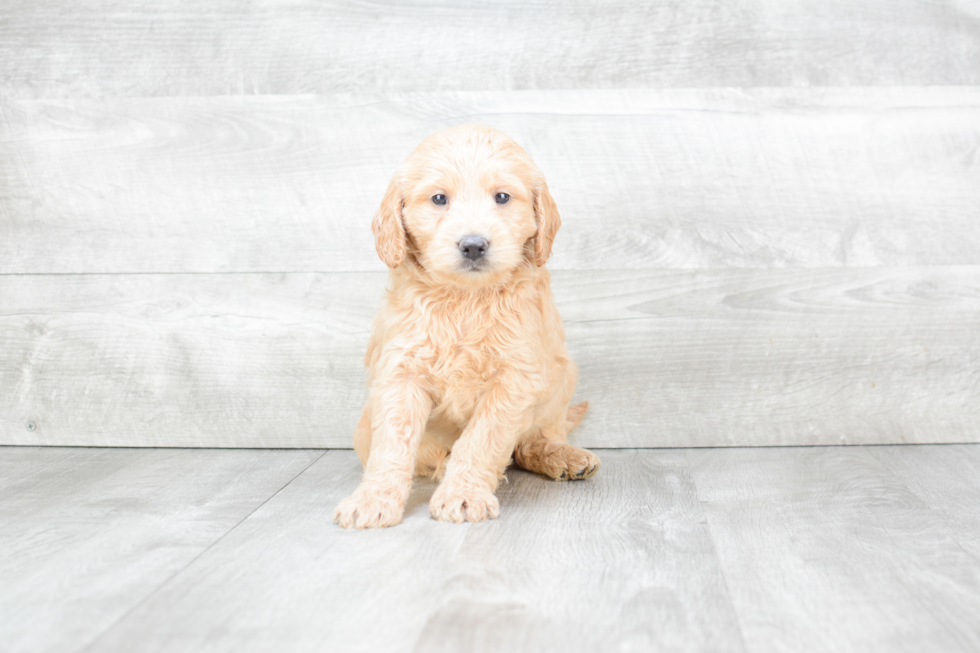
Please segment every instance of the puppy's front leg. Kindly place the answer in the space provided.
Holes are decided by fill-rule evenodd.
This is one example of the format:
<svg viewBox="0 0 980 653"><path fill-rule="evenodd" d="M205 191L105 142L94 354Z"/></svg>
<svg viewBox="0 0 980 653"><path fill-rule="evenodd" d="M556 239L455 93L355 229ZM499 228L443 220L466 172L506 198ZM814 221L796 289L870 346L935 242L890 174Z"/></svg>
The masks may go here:
<svg viewBox="0 0 980 653"><path fill-rule="evenodd" d="M530 427L532 412L525 399L509 392L501 385L489 390L469 424L455 443L442 481L430 500L430 515L439 520L459 523L465 521L475 522L496 518L499 513L499 503L494 493L503 471L509 461L519 435Z"/></svg>
<svg viewBox="0 0 980 653"><path fill-rule="evenodd" d="M372 390L373 415L371 420L372 436L370 453L360 485L352 495L342 501L334 511L334 520L343 527L359 529L390 526L400 523L411 487L416 455L432 405L430 396L414 376L402 373L396 380L376 385Z"/></svg>

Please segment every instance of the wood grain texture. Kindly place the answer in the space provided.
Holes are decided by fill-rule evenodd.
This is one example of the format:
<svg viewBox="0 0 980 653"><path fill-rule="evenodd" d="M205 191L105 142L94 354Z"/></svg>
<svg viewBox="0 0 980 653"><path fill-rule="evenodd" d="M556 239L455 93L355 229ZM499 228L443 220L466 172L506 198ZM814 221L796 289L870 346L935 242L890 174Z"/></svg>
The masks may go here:
<svg viewBox="0 0 980 653"><path fill-rule="evenodd" d="M314 651L331 650L369 653L409 649L423 626L425 615L438 606L440 588L452 578L451 560L468 533L467 526L435 522L428 517L427 499L435 487L430 483L414 490L406 511L406 520L396 528L362 532L345 531L331 521L332 508L355 488L363 470L352 451L330 451L224 538L225 546L211 548L182 582L171 582L91 645L88 651L189 651L200 650L269 651ZM146 616L170 614L161 619Z"/></svg>
<svg viewBox="0 0 980 653"><path fill-rule="evenodd" d="M108 449L45 449L0 447L0 615L0 640L6 653L83 650L99 633L111 627L215 543L321 455L319 451L200 451Z"/></svg>
<svg viewBox="0 0 980 653"><path fill-rule="evenodd" d="M690 452L693 475L748 650L778 651L975 651L980 645L980 560L951 537L943 521L866 448L786 449L737 449ZM936 479L952 476L952 483L971 483L945 467L928 453L919 458L920 448L903 447L896 453L907 465ZM974 518L971 536L976 539L978 523Z"/></svg>
<svg viewBox="0 0 980 653"><path fill-rule="evenodd" d="M946 532L966 551L980 561L980 537L977 532L977 526L980 522L980 456L980 447L950 445L941 447L926 447L912 455L903 448L883 447L872 448L868 451L906 485L915 495L943 520ZM943 470L932 474L930 470Z"/></svg>
<svg viewBox="0 0 980 653"><path fill-rule="evenodd" d="M501 517L490 523L454 525L431 520L426 506L435 484L417 481L402 525L377 531L348 532L331 523L330 511L358 482L361 467L352 451L319 452L123 450L0 448L0 571L0 605L5 608L0 630L7 651L196 651L535 652L582 650L645 651L923 651L973 652L980 646L980 557L961 544L980 535L980 513L961 511L953 534L943 500L975 483L980 445L927 446L601 451L603 467L595 479L561 484L515 469L500 488ZM191 557L165 575L159 570L186 553ZM937 493L935 505L921 499L925 487ZM192 555L197 538L212 544ZM240 507L246 512L233 521L227 518Z"/></svg>
<svg viewBox="0 0 980 653"><path fill-rule="evenodd" d="M2 351L3 429L13 443L124 446L219 446L300 447L351 446L351 435L364 399L363 353L371 320L383 293L384 275L109 275L0 277L7 299L4 331L17 339ZM33 433L24 428L29 419L38 426Z"/></svg>
<svg viewBox="0 0 980 653"><path fill-rule="evenodd" d="M980 442L980 266L882 269L559 272L552 285L566 325L568 347L581 368L578 398L590 400L591 411L572 439L582 446L628 447L959 442ZM0 332L8 345L0 350L0 435L2 443L140 446L348 447L364 398L362 356L372 318L380 302L385 275L372 273L265 275L13 275L0 277Z"/></svg>
<svg viewBox="0 0 980 653"><path fill-rule="evenodd" d="M692 446L976 442L980 433L975 407L980 396L980 367L974 361L980 349L980 285L975 268L927 268L923 269L813 270L760 272L702 271L682 276L655 274L633 277L628 273L582 274L564 296L575 300L564 312L572 354L580 364L579 395L590 400L592 411L587 440L594 446Z"/></svg>
<svg viewBox="0 0 980 653"><path fill-rule="evenodd" d="M508 482L498 489L502 518L485 527L473 526L452 561L454 576L440 591L438 608L429 614L415 651L566 651L570 650L681 651L746 651L714 544L701 509L684 451L601 451L601 477L586 483L559 483L519 470L508 471Z"/></svg>
<svg viewBox="0 0 980 653"><path fill-rule="evenodd" d="M550 265L555 270L831 267L980 264L980 89L947 87L927 89L797 89L459 93L293 97L7 101L0 110L0 273L381 271L368 225L393 171L424 136L460 122L485 122L522 141L546 174L564 218Z"/></svg>
<svg viewBox="0 0 980 653"><path fill-rule="evenodd" d="M427 503L435 484L417 482L404 523L375 532L346 532L328 521L331 508L355 486L361 468L352 452L330 452L164 588L97 641L90 651L167 650L262 651L274 650L397 651L512 651L623 650L744 651L714 548L681 453L608 452L598 482L558 483L518 470L500 490L502 518L473 526L438 523L429 518Z"/></svg>
<svg viewBox="0 0 980 653"><path fill-rule="evenodd" d="M859 3L838 0L732 4L715 0L668 0L652 3L578 1L570 2L316 2L312 0L252 3L222 2L161 4L112 1L95 4L42 0L7 4L0 28L0 94L7 97L197 96L378 91L491 90L555 88L588 89L625 87L915 85L980 83L980 9L970 1L869 0Z"/></svg>

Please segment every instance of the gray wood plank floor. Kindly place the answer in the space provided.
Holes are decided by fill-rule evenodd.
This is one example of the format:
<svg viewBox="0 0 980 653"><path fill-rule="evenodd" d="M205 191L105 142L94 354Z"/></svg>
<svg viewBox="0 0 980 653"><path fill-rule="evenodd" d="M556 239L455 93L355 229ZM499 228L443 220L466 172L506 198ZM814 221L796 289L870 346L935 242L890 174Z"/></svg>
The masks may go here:
<svg viewBox="0 0 980 653"><path fill-rule="evenodd" d="M428 518L432 482L417 482L404 524L381 531L348 533L330 522L330 509L357 484L361 468L352 452L215 450L0 448L0 637L5 651L565 651L976 651L980 645L980 445L600 451L603 469L592 481L560 484L514 469L500 489L501 518L489 523L451 526Z"/></svg>
<svg viewBox="0 0 980 653"><path fill-rule="evenodd" d="M319 451L212 451L108 449L43 449L6 447L0 450L0 648L6 651L81 650L98 633L111 626L165 584L323 454Z"/></svg>

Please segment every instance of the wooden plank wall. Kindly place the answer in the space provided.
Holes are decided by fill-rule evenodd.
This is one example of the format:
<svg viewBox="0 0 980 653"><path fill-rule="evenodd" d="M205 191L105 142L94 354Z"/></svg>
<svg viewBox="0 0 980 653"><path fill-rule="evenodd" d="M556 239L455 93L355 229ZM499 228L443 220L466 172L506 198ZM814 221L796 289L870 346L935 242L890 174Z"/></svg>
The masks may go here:
<svg viewBox="0 0 980 653"><path fill-rule="evenodd" d="M489 124L517 138L546 172L565 221L550 264L571 350L582 370L578 395L594 407L574 438L585 446L695 446L980 441L980 4L952 1L728 3L716 1L488 3L142 3L51 1L5 6L0 24L0 444L267 447L346 447L364 396L361 356L386 278L367 226L393 169L426 134L463 121Z"/></svg>

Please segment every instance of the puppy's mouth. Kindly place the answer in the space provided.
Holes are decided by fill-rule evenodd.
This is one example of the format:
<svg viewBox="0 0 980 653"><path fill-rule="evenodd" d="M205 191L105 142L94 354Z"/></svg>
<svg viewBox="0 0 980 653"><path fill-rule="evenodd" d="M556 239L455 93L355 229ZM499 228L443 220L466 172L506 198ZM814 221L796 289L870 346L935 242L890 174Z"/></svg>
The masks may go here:
<svg viewBox="0 0 980 653"><path fill-rule="evenodd" d="M478 260L472 260L464 259L460 262L458 267L460 271L464 272L477 274L485 272L489 270L491 266L489 262L485 257Z"/></svg>

